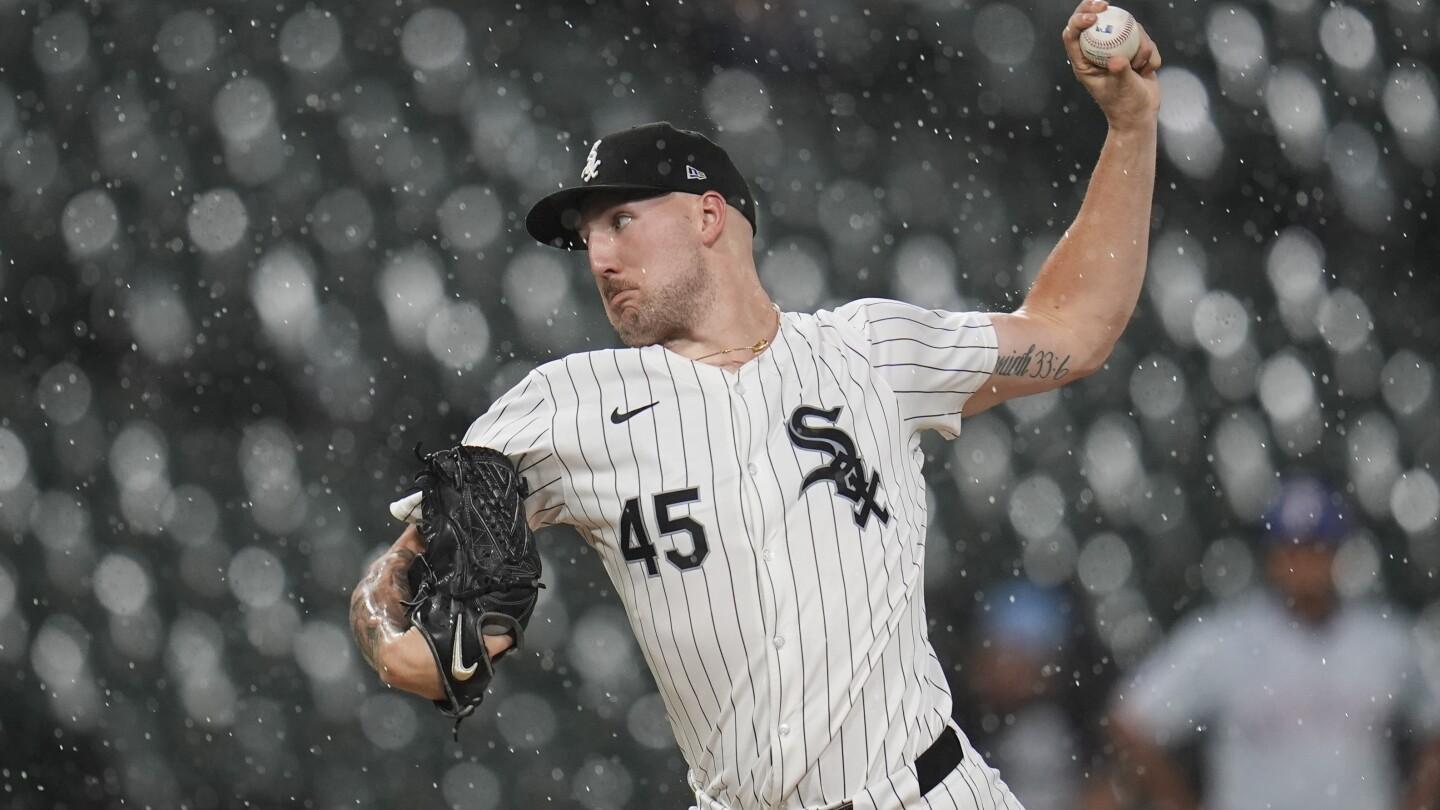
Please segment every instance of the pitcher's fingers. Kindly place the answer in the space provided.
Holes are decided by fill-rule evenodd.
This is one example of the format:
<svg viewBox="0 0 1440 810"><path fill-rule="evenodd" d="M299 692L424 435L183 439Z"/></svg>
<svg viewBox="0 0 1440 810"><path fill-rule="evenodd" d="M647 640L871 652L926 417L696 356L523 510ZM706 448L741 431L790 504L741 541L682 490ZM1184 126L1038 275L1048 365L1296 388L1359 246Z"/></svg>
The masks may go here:
<svg viewBox="0 0 1440 810"><path fill-rule="evenodd" d="M1142 31L1141 33L1142 39L1137 51L1130 61L1130 66L1138 72L1143 70L1156 51L1153 41Z"/></svg>
<svg viewBox="0 0 1440 810"><path fill-rule="evenodd" d="M1158 47L1155 47L1144 69L1139 71L1143 77L1152 75L1161 67L1163 60Z"/></svg>

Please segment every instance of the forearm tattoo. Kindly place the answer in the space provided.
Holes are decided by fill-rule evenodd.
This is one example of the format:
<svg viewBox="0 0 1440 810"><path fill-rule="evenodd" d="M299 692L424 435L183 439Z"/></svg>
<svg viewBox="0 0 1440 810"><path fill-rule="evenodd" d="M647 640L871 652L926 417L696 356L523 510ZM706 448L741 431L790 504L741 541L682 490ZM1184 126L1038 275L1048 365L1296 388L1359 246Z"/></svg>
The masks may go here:
<svg viewBox="0 0 1440 810"><path fill-rule="evenodd" d="M998 360L995 373L1000 376L1023 377L1034 379L1052 379L1058 381L1063 380L1070 372L1068 365L1072 355L1067 354L1062 357L1053 352L1037 349L1035 344L1031 344L1025 352L1012 354Z"/></svg>
<svg viewBox="0 0 1440 810"><path fill-rule="evenodd" d="M378 672L380 668L378 652L381 644L400 637L406 630L404 601L411 596L406 574L417 553L409 549L391 549L371 564L351 595L350 617L354 638L367 663Z"/></svg>

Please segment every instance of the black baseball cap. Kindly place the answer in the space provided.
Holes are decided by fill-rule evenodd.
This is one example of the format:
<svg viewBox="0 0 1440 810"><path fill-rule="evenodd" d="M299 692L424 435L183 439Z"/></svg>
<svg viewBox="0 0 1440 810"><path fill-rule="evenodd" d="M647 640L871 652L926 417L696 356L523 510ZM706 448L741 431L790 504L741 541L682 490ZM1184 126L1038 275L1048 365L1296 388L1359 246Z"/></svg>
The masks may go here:
<svg viewBox="0 0 1440 810"><path fill-rule="evenodd" d="M581 184L555 192L537 201L526 216L526 229L537 241L567 250L586 250L577 233L580 210L586 196L597 191L632 192L639 198L680 191L698 195L713 190L723 195L728 204L739 210L755 229L756 225L755 202L745 179L723 149L698 132L678 129L666 121L638 126L601 137L592 144L580 176Z"/></svg>

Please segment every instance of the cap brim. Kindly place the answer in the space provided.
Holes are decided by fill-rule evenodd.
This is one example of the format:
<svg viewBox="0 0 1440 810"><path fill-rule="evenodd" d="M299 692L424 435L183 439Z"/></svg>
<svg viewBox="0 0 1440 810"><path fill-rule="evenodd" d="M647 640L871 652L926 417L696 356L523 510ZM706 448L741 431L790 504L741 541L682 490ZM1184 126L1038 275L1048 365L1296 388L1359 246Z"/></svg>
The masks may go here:
<svg viewBox="0 0 1440 810"><path fill-rule="evenodd" d="M535 203L527 214L525 222L527 231L537 241L552 247L569 250L585 250L586 246L581 242L578 232L581 208L588 196L600 192L617 192L633 194L636 199L667 194L673 190L638 184L597 184L564 189L548 195Z"/></svg>

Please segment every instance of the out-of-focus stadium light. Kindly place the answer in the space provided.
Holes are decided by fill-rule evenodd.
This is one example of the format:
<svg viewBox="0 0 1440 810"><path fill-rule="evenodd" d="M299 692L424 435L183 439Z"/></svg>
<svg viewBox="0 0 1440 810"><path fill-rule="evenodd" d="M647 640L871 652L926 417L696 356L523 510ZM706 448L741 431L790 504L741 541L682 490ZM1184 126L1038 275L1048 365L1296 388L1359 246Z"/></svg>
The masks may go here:
<svg viewBox="0 0 1440 810"><path fill-rule="evenodd" d="M211 190L197 196L189 210L186 223L190 240L203 254L220 254L235 248L244 239L250 221L244 201L234 189L222 187Z"/></svg>
<svg viewBox="0 0 1440 810"><path fill-rule="evenodd" d="M626 694L635 690L639 683L633 676L634 667L640 665L633 654L637 651L635 636L631 634L628 621L618 607L608 603L593 606L575 620L566 648L570 660L576 663L576 671L583 674L585 696L595 702L605 702L605 696L613 693Z"/></svg>
<svg viewBox="0 0 1440 810"><path fill-rule="evenodd" d="M975 44L980 53L996 65L1010 67L1021 65L1029 60L1035 48L1036 37L1031 15L1006 2L994 2L986 5L975 13L972 30L976 32Z"/></svg>
<svg viewBox="0 0 1440 810"><path fill-rule="evenodd" d="M1395 481L1401 473L1399 433L1387 415L1379 411L1369 411L1354 418L1346 427L1346 442L1348 477L1354 486L1354 493L1362 509L1371 516L1382 520L1390 516L1389 496Z"/></svg>
<svg viewBox="0 0 1440 810"><path fill-rule="evenodd" d="M3 175L6 182L20 199L35 198L46 194L59 177L60 165L58 149L52 136L48 132L31 130L19 135L10 142L4 154Z"/></svg>
<svg viewBox="0 0 1440 810"><path fill-rule="evenodd" d="M101 86L92 96L89 110L91 127L99 153L100 166L111 177L164 188L173 179L164 176L167 169L173 172L176 167L172 164L168 165L150 128L150 115L144 93L133 78L127 78L112 85Z"/></svg>
<svg viewBox="0 0 1440 810"><path fill-rule="evenodd" d="M483 363L489 353L490 343L490 330L488 322L482 310L476 305L467 301L447 301L432 315L425 328L425 343L435 360L452 370L459 371L469 370Z"/></svg>
<svg viewBox="0 0 1440 810"><path fill-rule="evenodd" d="M502 234L504 227L504 213L500 199L493 188L488 186L466 185L453 190L440 205L436 215L440 230L452 251L459 253L477 253L487 248Z"/></svg>
<svg viewBox="0 0 1440 810"><path fill-rule="evenodd" d="M378 748L385 751L398 751L411 743L419 730L419 720L416 715L415 704L404 695L391 692L381 692L370 696L356 706L356 718L366 739Z"/></svg>
<svg viewBox="0 0 1440 810"><path fill-rule="evenodd" d="M76 12L67 10L48 15L34 27L32 51L36 65L54 82L64 81L65 77L78 71L90 63L89 28L84 18Z"/></svg>
<svg viewBox="0 0 1440 810"><path fill-rule="evenodd" d="M772 118L771 105L763 82L753 74L741 69L727 69L716 74L703 89L702 96L706 111L711 120L715 122L719 131L727 133L747 133L767 124Z"/></svg>
<svg viewBox="0 0 1440 810"><path fill-rule="evenodd" d="M1182 369L1166 355L1153 354L1138 363L1130 378L1130 397L1136 408L1144 417L1153 420L1171 419L1187 401L1188 393Z"/></svg>
<svg viewBox="0 0 1440 810"><path fill-rule="evenodd" d="M109 611L118 616L132 616L140 612L147 604L151 590L151 579L144 567L132 556L124 552L113 552L104 556L96 567L93 583L93 588L97 601Z"/></svg>
<svg viewBox="0 0 1440 810"><path fill-rule="evenodd" d="M307 8L297 12L287 19L281 29L278 43L281 62L298 74L313 76L327 73L337 67L343 60L343 34L339 21L330 11L313 8Z"/></svg>
<svg viewBox="0 0 1440 810"><path fill-rule="evenodd" d="M436 311L443 306L445 294L441 259L427 246L419 244L397 253L388 260L378 279L378 295L397 343L413 350L424 348L426 326Z"/></svg>
<svg viewBox="0 0 1440 810"><path fill-rule="evenodd" d="M314 204L307 220L313 237L327 253L338 256L349 254L366 246L372 238L374 230L374 214L371 205L363 192L352 187L344 187L322 195Z"/></svg>
<svg viewBox="0 0 1440 810"><path fill-rule="evenodd" d="M1011 492L1007 508L1010 522L1021 537L1031 540L1048 538L1059 529L1066 515L1066 499L1063 492L1053 478L1043 473L1037 473L1020 480Z"/></svg>
<svg viewBox="0 0 1440 810"><path fill-rule="evenodd" d="M570 342L564 338L573 338L565 322L573 319L568 317L577 307L576 294L572 289L570 273L562 258L555 252L532 248L519 252L506 266L502 280L502 286L508 306L513 311L527 333L541 335L547 332L559 333L560 341L542 337L541 342L548 343L558 349Z"/></svg>
<svg viewBox="0 0 1440 810"><path fill-rule="evenodd" d="M1440 104L1437 100L1437 82L1434 73L1425 65L1397 65L1392 70L1385 84L1382 96L1383 108L1405 155L1409 162L1419 167L1434 167L1440 160Z"/></svg>
<svg viewBox="0 0 1440 810"><path fill-rule="evenodd" d="M301 670L319 685L332 687L339 681L352 673L351 662L353 643L346 631L332 622L312 619L304 624L294 638L294 657Z"/></svg>
<svg viewBox="0 0 1440 810"><path fill-rule="evenodd" d="M183 614L172 626L170 642L167 648L167 667L178 682L180 701L189 717L201 727L226 728L233 724L237 695L236 690L228 675L228 667L224 659L224 634L215 618L196 612Z"/></svg>
<svg viewBox="0 0 1440 810"><path fill-rule="evenodd" d="M293 353L298 352L304 342L314 331L318 314L318 304L314 288L315 271L310 257L295 245L282 243L268 250L259 261L250 279L250 295L266 333L281 349Z"/></svg>
<svg viewBox="0 0 1440 810"><path fill-rule="evenodd" d="M758 270L763 283L781 309L793 311L814 311L829 295L828 275L825 265L825 249L814 239L796 237L773 243L760 258Z"/></svg>
<svg viewBox="0 0 1440 810"><path fill-rule="evenodd" d="M1334 177L1345 214L1350 220L1372 232L1381 232L1391 220L1395 202L1390 184L1380 163L1380 150L1371 131L1355 121L1347 120L1339 123L1331 131L1325 140L1325 160Z"/></svg>
<svg viewBox="0 0 1440 810"><path fill-rule="evenodd" d="M213 14L197 10L183 10L167 18L161 25L156 36L155 53L162 66L171 73L177 75L190 75L206 70L212 63L218 51L218 36Z"/></svg>
<svg viewBox="0 0 1440 810"><path fill-rule="evenodd" d="M575 772L571 784L571 797L587 810L610 810L628 805L634 792L634 778L621 760L595 755L586 758Z"/></svg>
<svg viewBox="0 0 1440 810"><path fill-rule="evenodd" d="M505 696L496 706L496 725L501 735L511 747L518 750L533 749L545 746L552 741L559 727L559 720L550 701L531 692L519 691Z"/></svg>
<svg viewBox="0 0 1440 810"><path fill-rule="evenodd" d="M49 700L59 722L73 731L84 731L93 727L98 719L101 702L90 665L90 632L70 614L58 613L48 616L37 632L31 647L31 663L36 674L47 689Z"/></svg>
<svg viewBox="0 0 1440 810"><path fill-rule="evenodd" d="M1404 472L1396 479L1391 492L1390 507L1395 520L1404 530L1414 535L1431 532L1440 518L1440 487L1429 471L1421 468L1413 468Z"/></svg>
<svg viewBox="0 0 1440 810"><path fill-rule="evenodd" d="M71 425L83 418L89 410L92 402L92 388L88 377L83 370L69 362L62 362L45 371L40 377L35 390L35 399L38 406L52 422L58 425Z"/></svg>
<svg viewBox="0 0 1440 810"><path fill-rule="evenodd" d="M1413 351L1402 349L1394 354L1381 370L1381 392L1387 404L1397 416L1406 417L1414 415L1431 402L1434 388L1434 369L1431 363Z"/></svg>
<svg viewBox="0 0 1440 810"><path fill-rule="evenodd" d="M1087 540L1080 552L1076 567L1077 581L1091 593L1102 596L1113 593L1128 583L1134 567L1132 554L1128 544L1121 536L1113 532L1101 532Z"/></svg>
<svg viewBox="0 0 1440 810"><path fill-rule="evenodd" d="M244 612L245 635L250 644L260 653L271 658L288 659L292 653L295 635L301 626L301 618L295 606L288 601L280 600L266 606L255 608L247 608Z"/></svg>
<svg viewBox="0 0 1440 810"><path fill-rule="evenodd" d="M1376 58L1377 48L1374 27L1366 16L1357 8L1341 4L1332 4L1322 13L1319 25L1319 39L1325 54L1334 65L1343 71L1358 72L1368 67Z"/></svg>
<svg viewBox="0 0 1440 810"><path fill-rule="evenodd" d="M407 20L401 32L400 43L402 57L411 68L417 97L424 107L433 112L453 113L460 104L461 92L472 79L472 60L467 44L466 26L461 17L449 9L432 7L419 10Z"/></svg>
<svg viewBox="0 0 1440 810"><path fill-rule="evenodd" d="M1244 304L1233 294L1226 290L1217 290L1206 293L1193 307L1192 325L1196 344L1214 357L1230 357L1249 344L1250 317Z"/></svg>
<svg viewBox="0 0 1440 810"><path fill-rule="evenodd" d="M67 204L62 215L62 232L72 255L79 259L96 256L112 248L120 229L119 213L109 193L102 189L92 189L76 194Z"/></svg>
<svg viewBox="0 0 1440 810"><path fill-rule="evenodd" d="M251 504L251 514L256 523L273 534L282 535L296 530L302 523L307 513L308 499L303 489L298 467L295 440L285 425L275 420L265 420L245 427L238 453L238 460Z"/></svg>
<svg viewBox="0 0 1440 810"><path fill-rule="evenodd" d="M1258 19L1248 7L1226 3L1213 7L1207 17L1206 26L1207 41L1212 57L1216 63L1221 95L1231 101L1247 108L1257 107L1261 101L1261 93L1268 70L1268 59L1264 32Z"/></svg>
<svg viewBox="0 0 1440 810"><path fill-rule="evenodd" d="M1208 90L1200 78L1187 68L1172 66L1158 74L1165 102L1161 107L1159 115L1162 142L1165 154L1173 165L1189 177L1202 180L1211 177L1218 169L1225 154L1225 139L1212 120Z"/></svg>
<svg viewBox="0 0 1440 810"><path fill-rule="evenodd" d="M929 307L963 312L962 300L955 282L958 275L954 250L946 240L931 234L912 234L902 239L894 252L893 268L891 273L893 296L899 300L923 302Z"/></svg>
<svg viewBox="0 0 1440 810"><path fill-rule="evenodd" d="M1318 404L1313 382L1314 374L1302 358L1289 351L1282 351L1267 359L1261 367L1258 390L1261 403L1268 415L1276 422L1288 423L1297 421L1313 413Z"/></svg>
<svg viewBox="0 0 1440 810"><path fill-rule="evenodd" d="M1324 100L1314 79L1303 66L1286 64L1272 71L1267 80L1264 94L1266 110L1270 118L1283 154L1295 166L1309 171L1318 167L1323 156L1327 125Z"/></svg>
<svg viewBox="0 0 1440 810"><path fill-rule="evenodd" d="M1362 297L1348 288L1340 287L1333 290L1322 303L1317 313L1318 330L1328 346L1336 353L1343 354L1357 350L1368 340L1375 326L1368 306Z"/></svg>
<svg viewBox="0 0 1440 810"><path fill-rule="evenodd" d="M1324 246L1313 232L1301 226L1291 226L1283 231L1269 246L1266 258L1267 277L1275 294L1281 317L1290 336L1297 341L1313 339L1318 333L1316 314L1326 292L1324 269L1325 257Z"/></svg>
<svg viewBox="0 0 1440 810"><path fill-rule="evenodd" d="M185 546L205 545L214 538L219 527L220 511L212 495L205 488L192 484L182 484L173 490L174 501L170 520L166 527L169 535L179 544Z"/></svg>
<svg viewBox="0 0 1440 810"><path fill-rule="evenodd" d="M195 335L194 325L185 302L173 284L160 277L136 282L126 296L125 319L136 344L146 356L159 363L169 363L183 358Z"/></svg>
<svg viewBox="0 0 1440 810"><path fill-rule="evenodd" d="M1073 577L1078 551L1077 544L1069 529L1062 525L1053 533L1044 537L1028 538L1023 541L1021 559L1022 569L1027 579L1041 586L1058 586L1068 581Z"/></svg>
<svg viewBox="0 0 1440 810"><path fill-rule="evenodd" d="M884 213L871 188L856 178L841 177L821 191L821 205L818 212L819 224L831 242L832 253L844 263L854 257L863 257L878 240L884 225Z"/></svg>
<svg viewBox="0 0 1440 810"><path fill-rule="evenodd" d="M1141 443L1140 433L1128 416L1114 412L1108 412L1095 419L1088 428L1085 435L1082 472L1094 492L1096 501L1104 514L1115 526L1129 525L1130 504L1145 481L1140 453Z"/></svg>
<svg viewBox="0 0 1440 810"><path fill-rule="evenodd" d="M1206 292L1204 268L1205 250L1196 240L1178 231L1170 230L1158 235L1154 238L1145 287L1152 304L1158 311L1161 323L1169 340L1182 348L1196 345L1197 338L1194 320L1196 306Z"/></svg>
<svg viewBox="0 0 1440 810"><path fill-rule="evenodd" d="M1337 590L1343 597L1352 599L1366 596L1377 590L1380 584L1380 557L1374 537L1367 531L1352 533L1339 547L1332 565L1332 578Z"/></svg>
<svg viewBox="0 0 1440 810"><path fill-rule="evenodd" d="M1100 598L1095 606L1096 626L1102 641L1110 648L1118 663L1127 668L1133 666L1158 635L1154 618L1142 593L1136 587L1125 586Z"/></svg>
<svg viewBox="0 0 1440 810"><path fill-rule="evenodd" d="M1262 365L1259 375L1257 389L1262 406L1271 420L1272 430L1277 448L1289 456L1301 457L1317 449L1324 436L1324 423L1314 385L1314 374L1303 358L1287 349L1267 358Z"/></svg>
<svg viewBox="0 0 1440 810"><path fill-rule="evenodd" d="M960 494L968 513L981 520L995 521L1008 498L1007 493L1011 487L1015 458L1012 452L1013 434L1009 426L995 414L983 414L967 423L959 438L953 444L952 463Z"/></svg>
<svg viewBox="0 0 1440 810"><path fill-rule="evenodd" d="M1221 537L1211 542L1205 550L1200 565L1202 583L1214 598L1223 599L1236 595L1249 587L1253 579L1255 564L1249 544L1235 537Z"/></svg>
<svg viewBox="0 0 1440 810"><path fill-rule="evenodd" d="M111 474L120 489L133 489L142 490L164 485L168 480L168 459L169 453L163 433L151 421L137 420L129 423L116 436L111 446L109 457Z"/></svg>
<svg viewBox="0 0 1440 810"><path fill-rule="evenodd" d="M286 587L286 575L283 562L270 551L262 547L249 546L239 550L232 558L227 569L227 582L234 597L242 604L250 608L263 608L271 606L283 597Z"/></svg>
<svg viewBox="0 0 1440 810"><path fill-rule="evenodd" d="M476 810L496 810L503 799L503 788L499 779L491 769L477 762L461 761L449 766L441 781L441 792L448 806L472 808ZM667 743L673 746L673 738L666 726Z"/></svg>
<svg viewBox="0 0 1440 810"><path fill-rule="evenodd" d="M1213 466L1218 474L1221 490L1227 498L1232 513L1247 521L1258 520L1271 499L1276 480L1276 474L1267 448L1273 445L1263 419L1250 409L1239 409L1220 419L1212 434L1211 453L1214 458Z"/></svg>
<svg viewBox="0 0 1440 810"><path fill-rule="evenodd" d="M266 83L252 75L228 81L216 95L213 102L213 118L216 130L224 142L226 165L231 175L243 185L256 186L272 181L284 170L287 151L277 116L276 104L272 91Z"/></svg>

